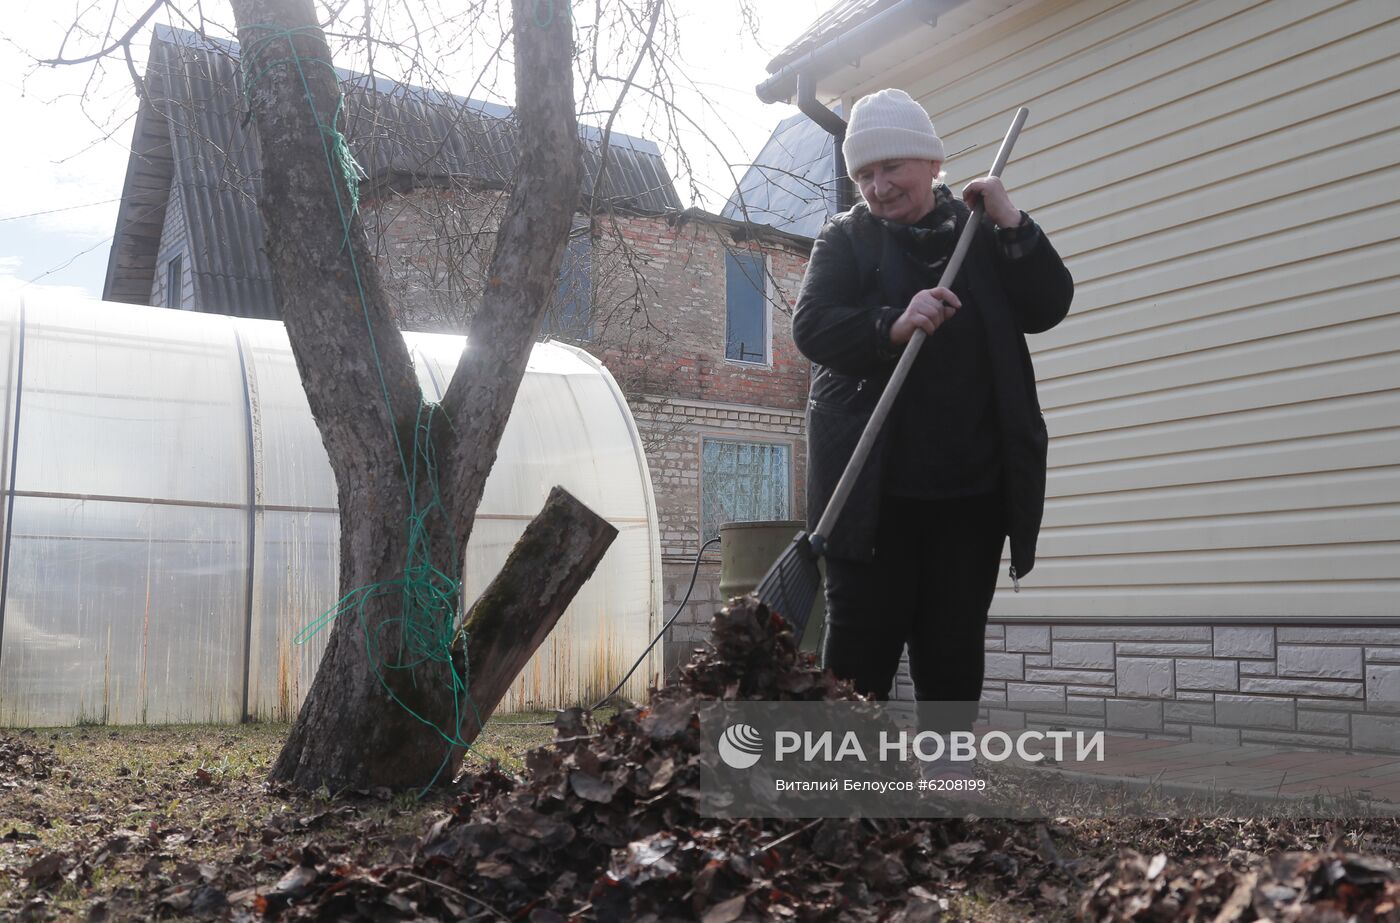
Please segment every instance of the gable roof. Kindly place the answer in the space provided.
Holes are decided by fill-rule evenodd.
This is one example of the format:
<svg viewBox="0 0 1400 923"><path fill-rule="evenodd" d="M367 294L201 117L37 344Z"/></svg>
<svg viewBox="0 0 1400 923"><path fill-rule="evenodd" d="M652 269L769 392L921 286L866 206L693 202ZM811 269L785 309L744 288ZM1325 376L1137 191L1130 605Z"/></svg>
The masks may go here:
<svg viewBox="0 0 1400 923"><path fill-rule="evenodd" d="M157 25L151 45L145 96L139 107L103 294L105 300L145 304L150 298L162 228L170 201L178 201L189 237L192 277L199 311L267 315L275 304L256 203L261 163L254 125L246 123L237 43L207 39L191 32ZM372 181L404 176L416 181L454 178L488 186L507 186L517 165L511 109L337 69L344 97L344 130L353 153ZM599 193L600 206L662 214L682 207L655 143L612 133L607 168ZM599 130L580 127L584 145L584 191L590 192L599 163Z"/></svg>
<svg viewBox="0 0 1400 923"><path fill-rule="evenodd" d="M809 238L815 238L830 216L838 211L834 164L834 138L818 124L801 113L781 121L739 183L738 190L728 201L721 212L723 217L767 225L775 229Z"/></svg>

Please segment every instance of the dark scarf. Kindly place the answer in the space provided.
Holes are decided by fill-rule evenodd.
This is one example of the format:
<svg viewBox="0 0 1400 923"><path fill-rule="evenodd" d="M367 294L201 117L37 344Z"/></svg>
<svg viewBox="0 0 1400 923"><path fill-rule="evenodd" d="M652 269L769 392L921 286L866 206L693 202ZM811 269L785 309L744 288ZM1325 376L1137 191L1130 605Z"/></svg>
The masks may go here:
<svg viewBox="0 0 1400 923"><path fill-rule="evenodd" d="M951 190L941 183L934 187L935 201L933 209L916 224L908 225L880 218L875 219L889 232L908 255L935 280L939 278L956 245L959 210Z"/></svg>

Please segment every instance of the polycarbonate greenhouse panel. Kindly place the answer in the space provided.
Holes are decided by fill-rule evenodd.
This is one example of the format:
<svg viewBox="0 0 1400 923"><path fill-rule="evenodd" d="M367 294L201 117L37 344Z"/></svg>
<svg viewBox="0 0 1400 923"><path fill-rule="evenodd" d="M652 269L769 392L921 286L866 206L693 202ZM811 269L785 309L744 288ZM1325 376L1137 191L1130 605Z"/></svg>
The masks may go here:
<svg viewBox="0 0 1400 923"><path fill-rule="evenodd" d="M269 510L258 513L250 651L249 714L258 720L291 721L310 686L329 637L329 629L319 631L300 644L295 641L315 616L330 609L336 602L339 520L336 513Z"/></svg>
<svg viewBox="0 0 1400 923"><path fill-rule="evenodd" d="M8 564L0 576L0 725L292 719L310 686L332 628L305 630L336 603L339 526L334 478L302 388L284 328L273 322L100 303L24 304L0 303L0 356L6 357L4 433L17 442L16 466L6 448L0 481L14 514L4 531ZM560 484L620 529L615 543L514 687L503 707L553 707L591 701L608 691L644 650L660 620L660 558L655 509L640 439L615 381L591 355L568 347L539 344L531 357L466 554L463 599L472 601L488 584L554 484ZM460 337L407 334L425 400L439 399L466 342ZM655 654L623 690L638 699L655 678Z"/></svg>
<svg viewBox="0 0 1400 923"><path fill-rule="evenodd" d="M240 718L245 620L242 616L247 568L246 521L243 511L217 508L18 496L14 504L0 676L0 724L235 722Z"/></svg>
<svg viewBox="0 0 1400 923"><path fill-rule="evenodd" d="M243 319L236 322L253 398L253 440L256 463L259 505L337 510L335 479L301 383L284 325L279 322Z"/></svg>
<svg viewBox="0 0 1400 923"><path fill-rule="evenodd" d="M499 448L499 456L515 461L509 466L498 465L489 478L479 514L527 514L534 516L555 484L565 487L607 519L646 516L649 486L637 478L644 465L626 406L611 379L588 355L557 344L535 348ZM449 382L462 350L463 338L411 333L406 338L428 362L437 379Z"/></svg>
<svg viewBox="0 0 1400 923"><path fill-rule="evenodd" d="M440 335L406 332L402 335L409 347L411 358L414 364L416 378L426 401L440 401L448 383L440 377L439 366L427 359L420 342L423 337L435 337ZM456 339L448 336L443 339Z"/></svg>
<svg viewBox="0 0 1400 923"><path fill-rule="evenodd" d="M105 304L100 311L87 307L31 307L26 314L22 399L14 486L19 492L243 504L247 501L246 402L238 354L230 325L198 314Z"/></svg>
<svg viewBox="0 0 1400 923"><path fill-rule="evenodd" d="M3 365L3 373L0 377L0 397L4 402L4 409L0 415L0 491L4 491L0 504L0 560L2 560L8 533L7 527L9 514L9 491L11 484L12 439L14 434L14 422L13 418L15 385L19 362L17 328L20 314L17 303L0 300L0 361ZM3 598L4 571L0 571L0 598ZM0 641L3 641L3 616L0 616Z"/></svg>
<svg viewBox="0 0 1400 923"><path fill-rule="evenodd" d="M549 637L519 675L501 706L507 710L549 708L554 703L574 701L592 705L612 688L641 653L650 638L645 636L639 620L616 619L614 606L625 600L631 589L628 568L646 564L651 540L644 525L624 525L592 578L584 585ZM522 519L489 514L480 517L468 548L468 571L464 580L464 598L476 599L505 560L527 523ZM644 667L626 686L623 693L637 700L644 697L648 682L655 680Z"/></svg>

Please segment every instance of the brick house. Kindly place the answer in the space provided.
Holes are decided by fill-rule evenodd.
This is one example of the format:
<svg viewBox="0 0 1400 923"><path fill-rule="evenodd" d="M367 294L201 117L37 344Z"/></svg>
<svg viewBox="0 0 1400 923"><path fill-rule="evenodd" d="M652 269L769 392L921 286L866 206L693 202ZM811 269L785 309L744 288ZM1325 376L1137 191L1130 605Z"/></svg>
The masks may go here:
<svg viewBox="0 0 1400 923"><path fill-rule="evenodd" d="M614 134L597 198L582 200L543 334L565 339L600 357L627 396L646 450L657 504L664 566L663 618L675 611L703 540L729 519L800 518L803 511L804 409L809 369L792 345L789 318L810 246L809 237L682 207L654 143ZM158 26L152 40L146 99L140 106L103 299L248 316L274 317L274 301L254 198L259 167L257 147L242 122L237 46ZM346 136L365 172L359 207L389 293L405 329L462 333L476 297L513 164L508 109L344 74ZM718 599L718 555L707 553L688 610L666 641L668 665L689 646ZM586 191L601 166L596 131L584 127Z"/></svg>

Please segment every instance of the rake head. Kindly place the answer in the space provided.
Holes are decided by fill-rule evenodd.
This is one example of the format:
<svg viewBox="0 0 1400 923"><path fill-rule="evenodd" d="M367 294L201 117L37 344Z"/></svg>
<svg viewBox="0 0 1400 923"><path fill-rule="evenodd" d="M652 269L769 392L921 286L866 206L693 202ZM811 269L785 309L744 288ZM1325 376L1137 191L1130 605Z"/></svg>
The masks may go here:
<svg viewBox="0 0 1400 923"><path fill-rule="evenodd" d="M773 565L756 588L755 594L768 608L784 617L792 627L796 641L800 645L812 611L814 601L822 580L818 566L819 553L808 533L799 532Z"/></svg>

